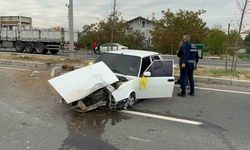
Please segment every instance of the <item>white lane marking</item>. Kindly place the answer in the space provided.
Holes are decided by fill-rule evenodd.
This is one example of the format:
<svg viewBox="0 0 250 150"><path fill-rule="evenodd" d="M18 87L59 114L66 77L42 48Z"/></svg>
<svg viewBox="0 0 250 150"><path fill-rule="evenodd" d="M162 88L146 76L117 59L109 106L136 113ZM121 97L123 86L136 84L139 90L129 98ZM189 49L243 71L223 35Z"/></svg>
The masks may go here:
<svg viewBox="0 0 250 150"><path fill-rule="evenodd" d="M236 91L229 90L215 89L210 88L196 87L196 89L205 90L211 91L215 91L229 93L241 94L250 95L250 92L246 92Z"/></svg>
<svg viewBox="0 0 250 150"><path fill-rule="evenodd" d="M250 95L250 92L243 92L239 91L227 90L220 89L210 88L199 87L195 87L195 89L197 89L211 91L223 92L228 93L241 94ZM175 87L181 87L179 85L175 85Z"/></svg>
<svg viewBox="0 0 250 150"><path fill-rule="evenodd" d="M146 117L159 119L164 120L176 122L187 124L194 125L198 126L203 124L204 123L200 122L189 120L177 118L164 116L152 114L145 113L133 111L125 110L121 110L123 111L119 111L123 113L130 114L139 116L143 116Z"/></svg>
<svg viewBox="0 0 250 150"><path fill-rule="evenodd" d="M134 140L145 142L152 142L150 140L146 139L139 138L137 137L130 136L126 138L128 138Z"/></svg>

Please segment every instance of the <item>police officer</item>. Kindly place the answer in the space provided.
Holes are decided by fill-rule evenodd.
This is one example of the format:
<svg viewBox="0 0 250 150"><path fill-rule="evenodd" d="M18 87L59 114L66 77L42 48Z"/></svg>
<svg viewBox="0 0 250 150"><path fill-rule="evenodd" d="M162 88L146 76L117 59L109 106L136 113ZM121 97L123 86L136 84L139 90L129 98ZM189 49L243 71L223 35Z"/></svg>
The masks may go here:
<svg viewBox="0 0 250 150"><path fill-rule="evenodd" d="M190 93L188 93L189 95L194 96L195 91L194 86L193 71L197 69L197 65L199 60L198 51L196 47L192 44L191 43L191 48L189 54L189 59L187 65L187 74L190 85Z"/></svg>
<svg viewBox="0 0 250 150"><path fill-rule="evenodd" d="M190 91L189 95L194 96L194 87L193 72L196 67L197 67L198 59L198 53L193 44L191 44L189 35L183 35L183 43L180 49L180 50L182 54L180 57L180 84L181 92L177 93L178 96L186 97L186 78L188 78L190 85Z"/></svg>

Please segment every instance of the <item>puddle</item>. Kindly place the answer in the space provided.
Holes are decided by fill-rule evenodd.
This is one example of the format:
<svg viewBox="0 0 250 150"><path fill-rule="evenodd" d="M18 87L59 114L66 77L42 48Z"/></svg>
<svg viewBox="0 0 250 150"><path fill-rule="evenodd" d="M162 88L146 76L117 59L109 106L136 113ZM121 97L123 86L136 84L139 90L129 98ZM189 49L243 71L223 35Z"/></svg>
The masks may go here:
<svg viewBox="0 0 250 150"><path fill-rule="evenodd" d="M71 112L64 116L64 119L67 125L67 129L69 133L67 137L63 142L60 149L107 149L107 150L111 149L116 149L115 147L109 144L101 139L101 135L105 132L105 127L111 127L116 125L122 122L122 121L130 119L131 118L116 112L115 112L103 110L97 110L86 113L81 113L83 114L72 112Z"/></svg>

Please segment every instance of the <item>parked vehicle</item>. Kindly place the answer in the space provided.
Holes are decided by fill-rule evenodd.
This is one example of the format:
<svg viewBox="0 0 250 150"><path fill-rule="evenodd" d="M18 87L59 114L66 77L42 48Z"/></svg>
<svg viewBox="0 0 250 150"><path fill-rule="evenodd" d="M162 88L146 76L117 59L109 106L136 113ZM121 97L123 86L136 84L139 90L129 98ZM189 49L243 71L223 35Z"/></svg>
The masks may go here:
<svg viewBox="0 0 250 150"><path fill-rule="evenodd" d="M34 52L40 54L44 54L50 51L50 53L55 54L60 50L60 48L68 44L69 42L69 32L67 31L61 30L63 31L43 30L9 30L2 28L0 28L0 48L15 48L17 52L23 52L32 53ZM76 44L78 40L78 33L75 33L75 34L74 40Z"/></svg>
<svg viewBox="0 0 250 150"><path fill-rule="evenodd" d="M103 53L97 60L95 64L85 67L49 80L50 83L63 98L66 104L72 109L81 112L85 112L105 105L111 109L126 109L127 106L132 107L138 99L146 99L159 98L172 97L174 86L173 65L173 60L163 60L158 53L154 52L135 50L118 50L120 51L115 51Z"/></svg>
<svg viewBox="0 0 250 150"><path fill-rule="evenodd" d="M111 51L124 49L128 49L129 48L125 46L118 43L106 43L102 45L101 45L99 49L100 51L100 53Z"/></svg>

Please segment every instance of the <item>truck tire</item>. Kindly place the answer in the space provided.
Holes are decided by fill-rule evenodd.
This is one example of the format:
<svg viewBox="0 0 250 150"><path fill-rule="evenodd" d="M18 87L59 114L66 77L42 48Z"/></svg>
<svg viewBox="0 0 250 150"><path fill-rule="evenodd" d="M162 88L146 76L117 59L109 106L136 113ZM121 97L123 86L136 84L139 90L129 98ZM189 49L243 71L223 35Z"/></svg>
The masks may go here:
<svg viewBox="0 0 250 150"><path fill-rule="evenodd" d="M26 42L25 45L25 49L24 47L25 52L29 53L33 53L35 51L34 46L34 44L30 42Z"/></svg>
<svg viewBox="0 0 250 150"><path fill-rule="evenodd" d="M44 49L43 54L46 54L48 51L48 49Z"/></svg>
<svg viewBox="0 0 250 150"><path fill-rule="evenodd" d="M36 43L35 46L35 52L38 54L43 54L45 50L45 45L42 43Z"/></svg>
<svg viewBox="0 0 250 150"><path fill-rule="evenodd" d="M21 41L17 41L17 43L16 41L14 46L17 52L23 52L24 50L24 45Z"/></svg>
<svg viewBox="0 0 250 150"><path fill-rule="evenodd" d="M60 50L49 50L51 54L57 54L59 51Z"/></svg>

